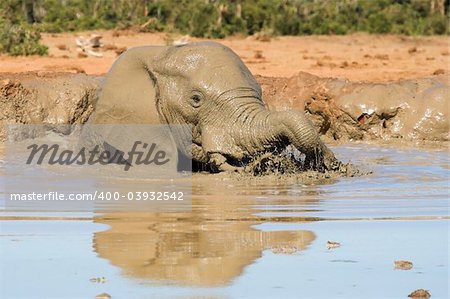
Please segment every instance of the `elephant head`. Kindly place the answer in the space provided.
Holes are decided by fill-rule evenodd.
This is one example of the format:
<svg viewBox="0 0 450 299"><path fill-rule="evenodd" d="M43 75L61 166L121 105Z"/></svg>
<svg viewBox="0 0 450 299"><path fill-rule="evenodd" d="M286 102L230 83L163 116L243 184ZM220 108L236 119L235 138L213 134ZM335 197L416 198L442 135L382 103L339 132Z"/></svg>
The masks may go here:
<svg viewBox="0 0 450 299"><path fill-rule="evenodd" d="M133 48L123 53L113 66L107 75L97 103L94 123L161 124L189 124L192 128L192 160L212 165L219 170L231 170L250 157L260 153L279 150L291 144L304 154L307 166L316 169L331 169L339 163L329 149L323 144L311 122L301 112L293 111L276 112L268 110L262 99L261 87L241 60L231 49L214 42L200 42L179 46L149 46Z"/></svg>

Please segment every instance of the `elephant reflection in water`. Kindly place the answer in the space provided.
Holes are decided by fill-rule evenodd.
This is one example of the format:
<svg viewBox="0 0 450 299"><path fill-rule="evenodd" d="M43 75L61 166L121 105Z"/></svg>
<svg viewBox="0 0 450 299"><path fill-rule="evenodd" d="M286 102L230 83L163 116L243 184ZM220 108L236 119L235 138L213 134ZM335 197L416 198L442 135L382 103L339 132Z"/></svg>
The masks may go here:
<svg viewBox="0 0 450 299"><path fill-rule="evenodd" d="M111 226L109 230L96 233L94 239L94 247L99 256L108 260L114 265L120 267L125 275L133 278L174 283L187 286L217 286L226 285L241 274L246 266L250 265L262 256L263 251L269 249L276 253L294 253L304 249L315 239L314 233L307 231L281 231L265 232L252 227L265 222L271 222L270 218L264 218L253 215L263 211L248 208L256 201L255 196L229 195L225 198L211 193L224 194L218 190L211 191L212 187L209 191L202 190L201 193L207 195L194 197L192 212L128 212L105 213L94 220ZM282 218L284 222L299 222L303 219Z"/></svg>

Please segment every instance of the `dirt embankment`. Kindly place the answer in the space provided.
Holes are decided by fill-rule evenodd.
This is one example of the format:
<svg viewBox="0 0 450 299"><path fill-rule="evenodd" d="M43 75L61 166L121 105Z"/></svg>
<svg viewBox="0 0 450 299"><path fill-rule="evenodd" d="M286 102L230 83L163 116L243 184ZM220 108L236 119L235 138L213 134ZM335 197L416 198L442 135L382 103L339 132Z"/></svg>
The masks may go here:
<svg viewBox="0 0 450 299"><path fill-rule="evenodd" d="M446 75L387 83L356 83L345 80L318 77L307 73L300 73L290 78L274 78L258 76L258 80L262 86L265 100L270 108L278 110L291 109L305 110L320 132L331 140L381 140L427 141L444 142L450 139L449 109L450 97L450 84ZM18 74L0 73L0 120L4 123L44 123L73 124L86 122L94 108L102 78L80 74L39 72ZM0 129L0 139L5 140L5 129L3 125Z"/></svg>
<svg viewBox="0 0 450 299"><path fill-rule="evenodd" d="M97 98L97 92L100 86L101 78L90 76L66 73L38 73L26 73L16 74L0 73L0 120L2 123L0 127L0 140L4 140L6 135L4 124L11 123L38 124L66 124L85 123L88 119L94 108L94 104Z"/></svg>
<svg viewBox="0 0 450 299"><path fill-rule="evenodd" d="M270 108L278 110L291 109L305 110L322 134L334 140L375 140L382 139L388 141L436 141L441 142L450 140L449 106L450 102L450 85L449 78L444 75L425 78L405 80L391 83L366 83L328 78L322 78L302 72L288 79L262 77L258 78L265 92L265 99Z"/></svg>

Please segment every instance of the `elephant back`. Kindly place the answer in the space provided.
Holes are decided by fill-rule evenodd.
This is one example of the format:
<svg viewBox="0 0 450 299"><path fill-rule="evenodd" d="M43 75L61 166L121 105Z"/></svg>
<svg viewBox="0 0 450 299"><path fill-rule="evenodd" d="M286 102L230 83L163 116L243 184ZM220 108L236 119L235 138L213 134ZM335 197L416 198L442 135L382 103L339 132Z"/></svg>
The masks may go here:
<svg viewBox="0 0 450 299"><path fill-rule="evenodd" d="M158 89L153 74L152 65L152 61L157 60L164 47L146 46L131 49L122 54L114 64L106 76L99 95L91 121L94 124L159 124L163 123L162 119L157 107Z"/></svg>

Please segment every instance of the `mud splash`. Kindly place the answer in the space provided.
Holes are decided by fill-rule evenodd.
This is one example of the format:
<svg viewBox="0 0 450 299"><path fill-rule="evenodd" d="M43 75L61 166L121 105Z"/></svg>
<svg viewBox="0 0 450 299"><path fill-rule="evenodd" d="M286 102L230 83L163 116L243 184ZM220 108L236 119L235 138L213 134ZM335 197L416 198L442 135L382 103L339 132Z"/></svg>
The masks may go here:
<svg viewBox="0 0 450 299"><path fill-rule="evenodd" d="M334 170L314 171L307 168L304 163L304 158L298 150L289 147L279 153L267 153L254 157L244 168L243 174L247 175L249 174L254 177L263 177L267 176L280 177L277 179L286 179L295 180L303 182L320 181L324 182L334 180L340 177L353 177L371 174L371 171L366 171L359 169L354 165L350 163L339 163L338 167Z"/></svg>

